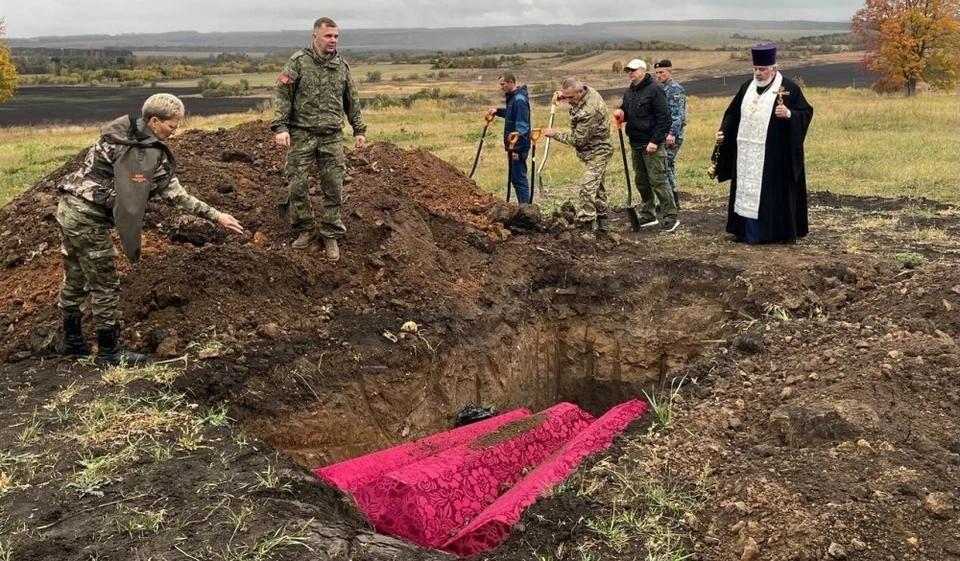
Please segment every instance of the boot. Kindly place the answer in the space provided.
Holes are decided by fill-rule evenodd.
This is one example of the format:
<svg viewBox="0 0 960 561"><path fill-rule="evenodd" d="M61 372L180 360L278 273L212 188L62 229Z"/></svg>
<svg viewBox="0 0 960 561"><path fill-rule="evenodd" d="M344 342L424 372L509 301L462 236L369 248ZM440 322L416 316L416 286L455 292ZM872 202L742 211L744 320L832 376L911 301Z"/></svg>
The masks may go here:
<svg viewBox="0 0 960 561"><path fill-rule="evenodd" d="M582 232L580 236L582 240L589 241L596 241L596 232L598 228L598 222L595 218L594 220L586 221L582 222L580 225Z"/></svg>
<svg viewBox="0 0 960 561"><path fill-rule="evenodd" d="M311 231L304 231L299 234L297 239L290 246L295 249L304 249L309 247L314 240L314 233Z"/></svg>
<svg viewBox="0 0 960 561"><path fill-rule="evenodd" d="M98 366L116 366L122 364L129 366L137 366L145 364L148 358L144 355L128 351L122 348L119 344L119 329L115 327L104 329L99 329L97 333L98 341L98 349L95 361Z"/></svg>
<svg viewBox="0 0 960 561"><path fill-rule="evenodd" d="M681 209L680 208L679 192L677 191L673 191L673 195L675 203L677 210Z"/></svg>
<svg viewBox="0 0 960 561"><path fill-rule="evenodd" d="M334 262L338 261L340 257L340 253L337 240L336 239L324 237L323 242L325 253L326 259L330 261Z"/></svg>
<svg viewBox="0 0 960 561"><path fill-rule="evenodd" d="M598 216L597 221L597 230L600 232L609 232L610 226L608 217L604 216Z"/></svg>
<svg viewBox="0 0 960 561"><path fill-rule="evenodd" d="M82 332L81 315L77 314L64 315L63 322L63 327L64 335L60 342L58 342L55 348L56 352L61 355L72 356L88 356L91 350L90 345L85 340Z"/></svg>

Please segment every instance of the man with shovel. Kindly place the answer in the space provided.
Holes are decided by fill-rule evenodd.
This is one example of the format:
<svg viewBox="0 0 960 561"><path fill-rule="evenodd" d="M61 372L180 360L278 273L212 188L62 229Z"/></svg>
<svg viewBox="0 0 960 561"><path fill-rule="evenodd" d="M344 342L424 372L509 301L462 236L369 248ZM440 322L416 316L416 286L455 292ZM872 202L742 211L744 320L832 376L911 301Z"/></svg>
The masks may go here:
<svg viewBox="0 0 960 561"><path fill-rule="evenodd" d="M511 71L505 71L499 78L499 87L504 92L506 102L503 108L490 108L486 115L499 117L504 119L504 146L508 153L509 169L509 177L515 191L518 203L529 203L531 199L530 185L527 174L526 160L530 147L530 139L531 123L529 99L526 85L518 86L515 74ZM515 145L511 149L509 140L511 133L516 133L520 136Z"/></svg>
<svg viewBox="0 0 960 561"><path fill-rule="evenodd" d="M626 65L625 70L629 75L631 83L624 94L623 101L614 117L626 123L626 131L631 147L636 184L642 199L640 214L641 227L647 228L661 225L663 232L674 232L679 225L676 203L667 178L667 167L666 138L671 126L671 114L663 88L647 73L646 62L635 58ZM658 205L661 215L658 220L656 209Z"/></svg>
<svg viewBox="0 0 960 561"><path fill-rule="evenodd" d="M579 79L572 77L564 80L559 99L569 102L570 108L571 133L563 132L551 127L544 130L543 134L547 137L575 148L578 158L586 165L579 181L581 206L576 217L577 224L583 229L585 238L594 237L597 230L606 231L608 207L603 181L606 168L613 155L613 144L611 136L609 115L605 102L597 91L584 85Z"/></svg>

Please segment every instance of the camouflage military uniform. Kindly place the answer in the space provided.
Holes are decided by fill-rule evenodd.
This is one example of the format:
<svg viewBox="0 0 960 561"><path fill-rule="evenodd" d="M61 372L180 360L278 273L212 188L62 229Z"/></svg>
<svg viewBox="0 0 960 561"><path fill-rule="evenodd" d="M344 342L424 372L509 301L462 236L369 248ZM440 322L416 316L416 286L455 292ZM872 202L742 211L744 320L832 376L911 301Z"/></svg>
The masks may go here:
<svg viewBox="0 0 960 561"><path fill-rule="evenodd" d="M284 172L288 182L288 198L285 207L294 230L304 232L316 230L316 223L309 197L309 168L315 160L320 169L323 212L319 234L328 238L341 238L346 231L340 215L345 167L342 139L343 117L345 113L356 136L365 135L366 127L361 118L359 95L346 62L336 53L323 58L312 46L303 49L292 55L280 76L275 101L275 115L270 127L275 133L290 132L291 140Z"/></svg>
<svg viewBox="0 0 960 561"><path fill-rule="evenodd" d="M675 81L671 79L664 84L664 89L671 114L671 124L669 134L675 137L675 146L667 146L667 174L669 183L673 192L677 192L677 185L675 167L676 156L683 142L683 138L686 121L686 98L684 88Z"/></svg>
<svg viewBox="0 0 960 561"><path fill-rule="evenodd" d="M585 169L579 180L581 205L576 218L579 223L592 223L596 220L606 218L608 207L603 181L605 170L613 154L613 144L610 131L609 115L605 102L597 91L587 86L585 95L570 111L571 133L561 132L555 136L555 140L574 147L580 160L584 163Z"/></svg>
<svg viewBox="0 0 960 561"><path fill-rule="evenodd" d="M56 217L61 229L64 276L58 299L58 306L65 315L79 315L89 293L93 316L98 330L115 328L119 301L120 287L115 261L117 253L111 234L114 225L113 208L117 195L113 174L113 166L122 150L128 148L113 141L109 134L104 134L88 152L80 169L67 177L59 188L61 195ZM194 215L216 222L221 215L218 211L187 193L175 175L175 168L165 155L158 161L148 197L159 197ZM122 119L110 124L114 127ZM144 126L141 119L138 126Z"/></svg>

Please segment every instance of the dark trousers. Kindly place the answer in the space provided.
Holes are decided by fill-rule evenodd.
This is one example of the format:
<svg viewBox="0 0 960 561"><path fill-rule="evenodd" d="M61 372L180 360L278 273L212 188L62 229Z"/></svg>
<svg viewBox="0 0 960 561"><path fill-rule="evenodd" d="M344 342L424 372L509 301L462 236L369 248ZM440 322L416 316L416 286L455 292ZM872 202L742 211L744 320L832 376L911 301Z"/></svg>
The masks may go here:
<svg viewBox="0 0 960 561"><path fill-rule="evenodd" d="M529 203L530 199L531 193L526 162L528 151L521 153L517 153L517 158L515 161L511 155L510 166L510 177L518 203Z"/></svg>

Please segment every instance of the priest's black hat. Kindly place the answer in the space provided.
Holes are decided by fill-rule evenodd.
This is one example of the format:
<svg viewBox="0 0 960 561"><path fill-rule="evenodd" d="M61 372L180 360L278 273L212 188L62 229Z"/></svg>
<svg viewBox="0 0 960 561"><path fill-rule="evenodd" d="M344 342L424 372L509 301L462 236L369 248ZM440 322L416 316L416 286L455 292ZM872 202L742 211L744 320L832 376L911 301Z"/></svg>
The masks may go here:
<svg viewBox="0 0 960 561"><path fill-rule="evenodd" d="M772 66L776 64L776 46L773 44L765 44L753 47L751 52L752 56L752 61L754 66Z"/></svg>

